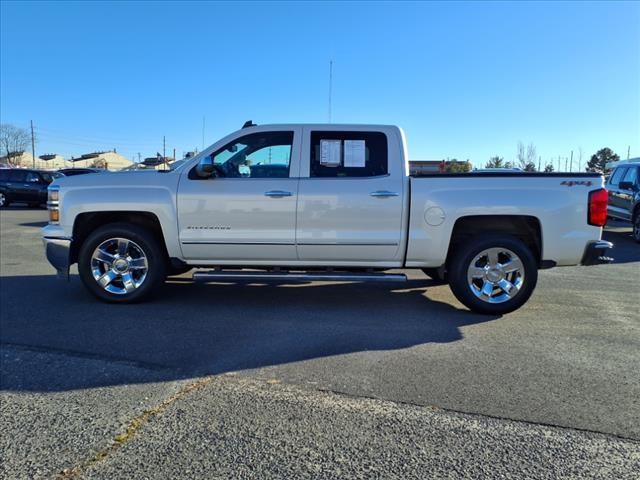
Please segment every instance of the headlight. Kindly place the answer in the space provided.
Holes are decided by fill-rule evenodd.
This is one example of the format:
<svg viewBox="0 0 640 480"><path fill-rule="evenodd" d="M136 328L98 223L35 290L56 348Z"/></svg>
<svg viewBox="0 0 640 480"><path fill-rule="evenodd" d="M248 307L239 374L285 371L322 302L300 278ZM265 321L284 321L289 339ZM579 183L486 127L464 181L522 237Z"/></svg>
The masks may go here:
<svg viewBox="0 0 640 480"><path fill-rule="evenodd" d="M47 205L49 213L49 223L58 224L60 219L59 194L59 187L53 186L48 188L48 198Z"/></svg>

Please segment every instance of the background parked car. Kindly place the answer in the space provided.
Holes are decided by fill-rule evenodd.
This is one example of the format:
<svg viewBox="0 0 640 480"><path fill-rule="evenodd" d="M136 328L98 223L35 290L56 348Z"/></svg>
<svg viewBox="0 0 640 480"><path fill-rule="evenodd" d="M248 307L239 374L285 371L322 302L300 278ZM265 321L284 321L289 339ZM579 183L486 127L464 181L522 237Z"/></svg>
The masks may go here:
<svg viewBox="0 0 640 480"><path fill-rule="evenodd" d="M58 170L58 172L63 174L65 176L71 176L87 174L104 172L105 170L100 169L96 168L86 168L67 168Z"/></svg>
<svg viewBox="0 0 640 480"><path fill-rule="evenodd" d="M633 225L633 235L635 240L640 243L640 162L629 162L616 167L609 177L607 181L606 187L609 193L608 216L618 220L629 222Z"/></svg>
<svg viewBox="0 0 640 480"><path fill-rule="evenodd" d="M65 175L60 173L27 169L2 169L0 172L0 207L7 207L10 203L19 202L25 203L35 207L45 204L47 200L47 187L54 179Z"/></svg>

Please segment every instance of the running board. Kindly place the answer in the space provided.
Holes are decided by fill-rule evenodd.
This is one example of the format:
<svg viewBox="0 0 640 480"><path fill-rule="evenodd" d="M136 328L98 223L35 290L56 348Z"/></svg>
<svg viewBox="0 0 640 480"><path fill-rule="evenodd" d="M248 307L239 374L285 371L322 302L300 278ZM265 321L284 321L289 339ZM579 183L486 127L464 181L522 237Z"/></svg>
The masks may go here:
<svg viewBox="0 0 640 480"><path fill-rule="evenodd" d="M193 281L207 281L228 280L237 281L271 281L275 280L282 281L346 281L387 282L403 282L407 281L406 275L402 274L343 272L298 272L276 271L260 272L262 271L234 271L213 270L209 271L197 271L193 273Z"/></svg>

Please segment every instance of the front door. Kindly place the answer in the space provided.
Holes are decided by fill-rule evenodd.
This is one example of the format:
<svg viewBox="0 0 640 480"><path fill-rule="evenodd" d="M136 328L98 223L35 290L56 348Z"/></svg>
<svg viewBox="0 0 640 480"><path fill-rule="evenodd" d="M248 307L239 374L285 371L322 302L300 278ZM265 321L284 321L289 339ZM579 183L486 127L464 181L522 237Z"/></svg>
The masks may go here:
<svg viewBox="0 0 640 480"><path fill-rule="evenodd" d="M38 203L46 201L46 196L42 191L46 191L45 182L38 172L27 172L26 180L23 189L24 200L30 202L38 202Z"/></svg>
<svg viewBox="0 0 640 480"><path fill-rule="evenodd" d="M295 220L298 185L299 147L300 129L294 128L281 131L265 131L240 136L210 154L216 170L213 177L204 179L197 176L195 167L183 174L178 187L178 217L180 241L184 257L188 260L199 260L206 264L217 264L257 265L296 260L295 233Z"/></svg>
<svg viewBox="0 0 640 480"><path fill-rule="evenodd" d="M624 167L617 167L610 177L607 186L609 194L609 207L608 205L609 214L619 218L627 219L628 211L625 211L623 198L624 192L620 187L619 184L623 179L628 169Z"/></svg>

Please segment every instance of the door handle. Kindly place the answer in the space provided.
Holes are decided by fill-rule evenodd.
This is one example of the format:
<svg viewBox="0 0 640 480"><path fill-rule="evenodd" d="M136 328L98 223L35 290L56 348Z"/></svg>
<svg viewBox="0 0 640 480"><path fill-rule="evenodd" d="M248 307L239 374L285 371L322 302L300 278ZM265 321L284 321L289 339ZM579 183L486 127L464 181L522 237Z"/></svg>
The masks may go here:
<svg viewBox="0 0 640 480"><path fill-rule="evenodd" d="M277 190L272 190L264 193L265 196L275 198L289 197L292 196L292 193L287 191Z"/></svg>
<svg viewBox="0 0 640 480"><path fill-rule="evenodd" d="M383 198L390 197L396 197L400 195L398 194L400 193L383 190L379 190L370 193L370 196L375 197Z"/></svg>

